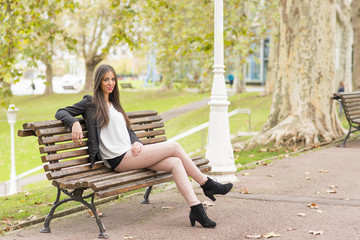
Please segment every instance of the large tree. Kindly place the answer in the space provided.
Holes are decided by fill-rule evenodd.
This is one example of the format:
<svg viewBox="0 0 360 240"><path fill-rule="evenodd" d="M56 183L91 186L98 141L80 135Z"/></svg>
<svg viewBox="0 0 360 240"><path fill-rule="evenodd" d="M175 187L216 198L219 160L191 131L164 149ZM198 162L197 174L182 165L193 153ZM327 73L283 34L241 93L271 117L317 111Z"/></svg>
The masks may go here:
<svg viewBox="0 0 360 240"><path fill-rule="evenodd" d="M353 84L354 90L359 91L360 89L360 1L358 0L353 0L352 5L352 20L354 33L353 50Z"/></svg>
<svg viewBox="0 0 360 240"><path fill-rule="evenodd" d="M7 105L11 94L10 87L10 83L18 81L22 74L22 66L16 63L22 60L26 62L28 67L36 68L40 60L49 59L50 55L44 51L42 43L47 42L51 42L54 37L61 35L65 43L73 40L51 20L65 9L73 9L74 5L73 1L44 0L45 1L31 0L6 0L0 2L0 22L1 20L0 30L0 102L2 106Z"/></svg>
<svg viewBox="0 0 360 240"><path fill-rule="evenodd" d="M345 133L337 116L335 104L331 98L332 94L336 88L335 83L335 34L336 8L333 0L295 0L291 1L281 0L280 5L280 17L279 62L271 110L268 120L260 133L251 140L249 147L259 144L266 144L273 142L276 147L298 147L315 146L323 142L330 142Z"/></svg>
<svg viewBox="0 0 360 240"><path fill-rule="evenodd" d="M74 12L73 14L67 16L64 20L68 25L69 30L74 38L76 38L79 44L78 50L78 54L84 58L86 67L86 81L84 91L89 91L93 89L93 73L95 68L101 61L105 59L111 49L120 44L129 44L132 48L136 43L136 37L133 31L137 31L139 27L137 24L136 18L137 0L132 0L128 1L122 0L106 1L108 0L97 1L87 0L83 0L78 8Z"/></svg>

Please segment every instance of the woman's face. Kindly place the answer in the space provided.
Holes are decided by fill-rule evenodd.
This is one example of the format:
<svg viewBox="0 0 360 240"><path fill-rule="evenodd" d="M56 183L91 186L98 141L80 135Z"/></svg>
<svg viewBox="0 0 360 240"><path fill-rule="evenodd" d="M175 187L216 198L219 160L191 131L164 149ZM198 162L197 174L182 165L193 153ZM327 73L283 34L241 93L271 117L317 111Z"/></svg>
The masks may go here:
<svg viewBox="0 0 360 240"><path fill-rule="evenodd" d="M116 80L114 74L110 71L109 70L104 76L101 82L101 89L104 95L109 95L113 90L116 84Z"/></svg>

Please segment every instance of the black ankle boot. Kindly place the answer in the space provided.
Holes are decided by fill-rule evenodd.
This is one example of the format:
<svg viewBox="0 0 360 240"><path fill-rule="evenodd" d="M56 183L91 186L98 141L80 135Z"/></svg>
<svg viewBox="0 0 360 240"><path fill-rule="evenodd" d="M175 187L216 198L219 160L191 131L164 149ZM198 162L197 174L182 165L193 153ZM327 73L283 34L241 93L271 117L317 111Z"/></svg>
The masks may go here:
<svg viewBox="0 0 360 240"><path fill-rule="evenodd" d="M209 219L204 208L202 204L200 202L200 204L193 206L191 206L191 211L189 216L191 224L191 226L195 227L195 221L199 222L204 228L212 228L216 227L216 223Z"/></svg>
<svg viewBox="0 0 360 240"><path fill-rule="evenodd" d="M211 199L211 200L216 201L215 197L212 195L217 194L225 195L226 194L232 189L233 185L232 183L222 184L215 181L208 177L208 178L207 182L203 185L201 187L203 190L205 195Z"/></svg>

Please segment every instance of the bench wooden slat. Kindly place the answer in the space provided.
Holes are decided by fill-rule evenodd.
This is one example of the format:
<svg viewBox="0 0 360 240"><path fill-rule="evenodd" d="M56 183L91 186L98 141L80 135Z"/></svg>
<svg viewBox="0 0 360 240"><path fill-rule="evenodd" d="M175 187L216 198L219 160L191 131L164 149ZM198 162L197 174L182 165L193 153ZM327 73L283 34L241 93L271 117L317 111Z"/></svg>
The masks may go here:
<svg viewBox="0 0 360 240"><path fill-rule="evenodd" d="M164 127L164 123L162 122L156 122L152 123L137 125L132 125L131 127L134 132L146 130L153 129L161 128Z"/></svg>
<svg viewBox="0 0 360 240"><path fill-rule="evenodd" d="M60 178L53 179L53 185L56 186L60 186L60 184L65 183L72 181L79 181L79 179L86 178L90 176L94 176L103 174L108 173L113 173L113 171L111 169L107 168L97 167L95 170L91 171L75 173L75 174L64 176ZM96 164L94 165L98 165L100 164ZM101 164L102 166L102 163Z"/></svg>
<svg viewBox="0 0 360 240"><path fill-rule="evenodd" d="M58 171L48 172L47 175L48 179L54 179L63 177L71 175L79 174L80 173L91 172L98 169L101 169L110 170L102 164L96 164L92 167L90 167L90 164L85 164L87 165L80 165L72 168L64 169L60 171Z"/></svg>
<svg viewBox="0 0 360 240"><path fill-rule="evenodd" d="M127 115L130 119L135 118L142 117L153 116L158 114L158 112L154 110L141 110L143 111L139 111L127 112Z"/></svg>
<svg viewBox="0 0 360 240"><path fill-rule="evenodd" d="M98 179L107 179L111 177L125 177L131 175L149 171L145 169L141 170L136 170L123 173L119 173L112 171L114 170L109 169L110 171L95 175L96 176L87 175L89 176L83 176L76 179L71 180L61 181L60 186L64 188L70 189L74 189L79 187L88 188L90 187L91 183Z"/></svg>
<svg viewBox="0 0 360 240"><path fill-rule="evenodd" d="M156 115L154 116L144 117L140 118L136 118L130 119L131 124L137 124L142 123L140 124L149 123L160 121L162 120L162 117L160 115Z"/></svg>
<svg viewBox="0 0 360 240"><path fill-rule="evenodd" d="M151 138L145 139L141 139L142 144L146 145L150 144L163 142L167 140L168 139L164 136L162 136L160 137Z"/></svg>
<svg viewBox="0 0 360 240"><path fill-rule="evenodd" d="M345 98L357 97L356 96L356 95L360 95L360 92L344 92L340 93L334 93L334 95L343 96Z"/></svg>
<svg viewBox="0 0 360 240"><path fill-rule="evenodd" d="M48 128L59 127L64 125L62 121L60 120L48 120L50 121L45 121L33 122L28 124L31 130L35 131L39 129ZM85 124L85 122L83 118L81 117L75 117L81 124Z"/></svg>
<svg viewBox="0 0 360 240"><path fill-rule="evenodd" d="M171 174L169 173L162 176L155 178L146 179L141 181L124 185L103 190L102 190L95 192L95 197L100 198L102 198L118 194L124 193L130 191L139 189L158 184L162 183L167 182L173 179ZM206 165L206 166L199 167L202 172L206 172L211 170L211 167Z"/></svg>
<svg viewBox="0 0 360 240"><path fill-rule="evenodd" d="M45 171L47 171L45 172L59 170L61 169L75 166L80 165L86 164L90 162L89 161L88 158L81 158L79 159L75 159L64 161L53 163L46 164L43 166Z"/></svg>
<svg viewBox="0 0 360 240"><path fill-rule="evenodd" d="M35 132L38 137L49 136L57 135L62 134L70 133L72 131L65 126L60 126L62 127L47 128L41 129L37 129ZM86 125L84 124L81 125L83 131L87 130L86 129Z"/></svg>
<svg viewBox="0 0 360 240"><path fill-rule="evenodd" d="M350 112L359 111L360 109L360 103L359 105L350 107L348 106L347 105L345 111L346 111L350 114L352 113Z"/></svg>
<svg viewBox="0 0 360 240"><path fill-rule="evenodd" d="M30 129L22 129L18 130L18 136L20 137L35 136L36 136L35 132Z"/></svg>
<svg viewBox="0 0 360 240"><path fill-rule="evenodd" d="M42 161L45 162L53 161L58 160L70 158L83 156L88 155L88 149L79 149L81 150L76 150L72 151L64 152L53 154L41 156Z"/></svg>
<svg viewBox="0 0 360 240"><path fill-rule="evenodd" d="M87 146L87 141L85 140L80 144L76 144L73 142L66 143L62 144L55 145L45 146L39 148L41 154L54 152L61 151L65 150L74 149Z"/></svg>
<svg viewBox="0 0 360 240"><path fill-rule="evenodd" d="M346 104L355 103L359 103L360 101L360 96L356 98L346 99Z"/></svg>
<svg viewBox="0 0 360 240"><path fill-rule="evenodd" d="M152 137L160 135L164 135L165 134L165 130L163 129L159 130L149 131L140 132L136 132L136 134L139 139L142 138Z"/></svg>
<svg viewBox="0 0 360 240"><path fill-rule="evenodd" d="M39 145L44 145L58 143L67 141L71 141L72 139L72 135L71 133L69 134L53 136L43 137L38 138ZM87 138L87 132L83 132L84 138Z"/></svg>

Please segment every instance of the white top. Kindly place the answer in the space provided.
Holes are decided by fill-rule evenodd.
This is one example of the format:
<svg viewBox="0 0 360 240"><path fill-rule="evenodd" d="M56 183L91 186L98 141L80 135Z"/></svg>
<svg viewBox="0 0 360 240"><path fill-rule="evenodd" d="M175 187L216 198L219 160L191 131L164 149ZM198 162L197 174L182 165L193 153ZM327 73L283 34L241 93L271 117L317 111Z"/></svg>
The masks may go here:
<svg viewBox="0 0 360 240"><path fill-rule="evenodd" d="M127 128L125 120L121 112L119 112L114 108L112 104L109 108L109 124L105 127L101 128L99 148L101 157L103 160L110 159L114 158L123 154L131 149L131 142L129 134ZM103 161L107 167L109 167L107 161Z"/></svg>

